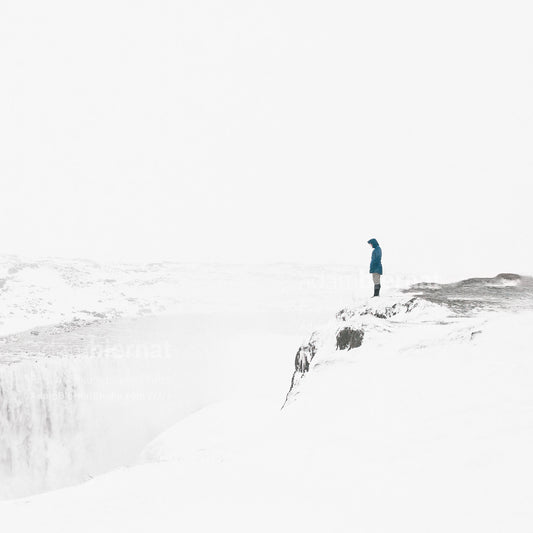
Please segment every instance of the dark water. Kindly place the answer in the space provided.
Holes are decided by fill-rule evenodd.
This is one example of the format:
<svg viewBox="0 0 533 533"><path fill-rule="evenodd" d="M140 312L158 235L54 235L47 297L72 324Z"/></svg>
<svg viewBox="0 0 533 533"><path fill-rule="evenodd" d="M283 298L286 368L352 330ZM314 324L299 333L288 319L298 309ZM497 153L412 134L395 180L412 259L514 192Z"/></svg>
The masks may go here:
<svg viewBox="0 0 533 533"><path fill-rule="evenodd" d="M533 310L533 277L507 273L503 273L491 278L473 278L447 284L421 283L413 285L404 291L409 294L413 294L430 302L448 307L454 312L461 315L469 315L477 311L491 310L495 311L502 310Z"/></svg>

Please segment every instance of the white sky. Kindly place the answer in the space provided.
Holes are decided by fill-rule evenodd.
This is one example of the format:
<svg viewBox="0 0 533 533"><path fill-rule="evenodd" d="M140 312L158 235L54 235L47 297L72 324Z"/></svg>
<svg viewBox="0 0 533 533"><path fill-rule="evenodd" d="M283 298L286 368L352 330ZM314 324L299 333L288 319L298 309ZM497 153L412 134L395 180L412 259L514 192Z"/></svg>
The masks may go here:
<svg viewBox="0 0 533 533"><path fill-rule="evenodd" d="M533 14L530 1L382 1L130 0L1 0L0 5L0 176L2 181L1 252L38 256L56 255L118 260L284 261L368 263L368 238L375 237L383 244L385 269L438 272L452 270L480 275L512 270L533 273L531 238L531 194L533 131Z"/></svg>

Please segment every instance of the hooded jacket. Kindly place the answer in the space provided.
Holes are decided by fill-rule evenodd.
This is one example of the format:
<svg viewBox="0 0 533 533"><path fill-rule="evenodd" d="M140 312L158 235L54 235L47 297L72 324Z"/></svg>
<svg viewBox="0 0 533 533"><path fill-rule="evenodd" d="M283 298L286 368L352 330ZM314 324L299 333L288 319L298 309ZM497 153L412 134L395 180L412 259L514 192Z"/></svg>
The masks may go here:
<svg viewBox="0 0 533 533"><path fill-rule="evenodd" d="M374 273L383 274L383 270L381 261L382 255L382 251L377 240L373 238L367 242L372 245L373 249L371 258L370 269L370 273Z"/></svg>

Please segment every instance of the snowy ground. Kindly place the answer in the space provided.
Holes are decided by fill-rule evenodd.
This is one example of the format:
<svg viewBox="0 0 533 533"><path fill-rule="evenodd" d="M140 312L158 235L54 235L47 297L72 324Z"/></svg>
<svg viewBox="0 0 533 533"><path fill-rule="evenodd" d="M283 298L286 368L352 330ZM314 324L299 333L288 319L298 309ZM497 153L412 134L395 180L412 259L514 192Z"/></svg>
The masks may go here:
<svg viewBox="0 0 533 533"><path fill-rule="evenodd" d="M335 318L335 308L312 336L313 326L320 317L311 318L305 338L301 321L275 321L273 314L254 329L242 316L220 326L219 332L241 323L241 334L217 343L218 334L210 338L215 351L235 358L221 360L215 372L220 382L230 383L234 391L212 395L204 405L175 424L147 445L134 463L74 487L0 504L0 516L10 531L78 532L218 531L467 532L531 532L532 517L533 375L529 330L533 316L527 277L519 281L497 279L450 287L420 287L416 295L396 292L377 301L359 298L343 304L346 310ZM300 342L314 353L304 371L297 373L285 407L281 409L293 370L282 352L290 345L290 364ZM363 331L361 346L339 349L340 330ZM483 305L485 291L492 295L492 305ZM265 331L277 331L278 341L266 337Z"/></svg>

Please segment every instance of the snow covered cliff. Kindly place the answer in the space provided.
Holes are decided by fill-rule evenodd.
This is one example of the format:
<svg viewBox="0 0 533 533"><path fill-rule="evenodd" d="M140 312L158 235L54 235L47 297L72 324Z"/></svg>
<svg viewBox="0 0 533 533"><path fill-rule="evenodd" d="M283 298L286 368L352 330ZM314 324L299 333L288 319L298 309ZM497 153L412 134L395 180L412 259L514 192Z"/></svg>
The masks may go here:
<svg viewBox="0 0 533 533"><path fill-rule="evenodd" d="M106 474L82 485L29 499L0 504L0 514L12 531L71 532L74 523L77 531L130 532L152 531L275 531L390 532L528 532L533 521L531 480L533 464L530 451L533 444L533 362L528 331L533 317L529 279L521 278L509 283L498 279L469 281L453 287L433 285L345 309L298 348L291 388L284 408L254 397L253 390L230 401L210 405L183 419L148 445L136 465Z"/></svg>

